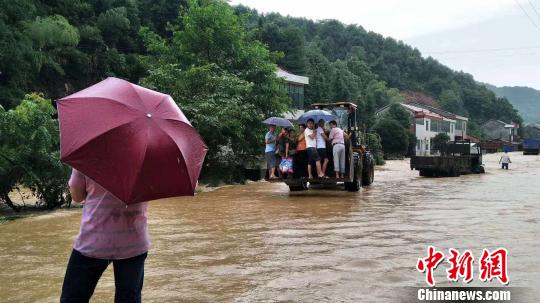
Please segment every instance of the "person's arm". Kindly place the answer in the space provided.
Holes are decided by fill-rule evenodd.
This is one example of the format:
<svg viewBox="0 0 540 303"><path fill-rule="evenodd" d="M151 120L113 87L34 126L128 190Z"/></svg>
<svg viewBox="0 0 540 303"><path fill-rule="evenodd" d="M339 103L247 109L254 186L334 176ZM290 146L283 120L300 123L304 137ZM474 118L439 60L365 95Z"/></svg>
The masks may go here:
<svg viewBox="0 0 540 303"><path fill-rule="evenodd" d="M285 145L285 158L288 158L289 146L289 145L290 144L288 140Z"/></svg>
<svg viewBox="0 0 540 303"><path fill-rule="evenodd" d="M276 141L275 136L273 140L272 137L273 136L267 136L265 139L265 144L270 144L275 142Z"/></svg>
<svg viewBox="0 0 540 303"><path fill-rule="evenodd" d="M86 183L84 175L83 175L78 171L74 169L73 168L72 173L69 182L69 189L72 200L78 203L79 203L85 200L87 195L86 188Z"/></svg>
<svg viewBox="0 0 540 303"><path fill-rule="evenodd" d="M312 139L316 139L317 133L318 132L314 131L309 135L307 136Z"/></svg>
<svg viewBox="0 0 540 303"><path fill-rule="evenodd" d="M298 141L300 141L304 139L305 137L304 133L301 133L298 139Z"/></svg>
<svg viewBox="0 0 540 303"><path fill-rule="evenodd" d="M324 129L320 134L325 141L329 141L328 135L327 137L326 135Z"/></svg>

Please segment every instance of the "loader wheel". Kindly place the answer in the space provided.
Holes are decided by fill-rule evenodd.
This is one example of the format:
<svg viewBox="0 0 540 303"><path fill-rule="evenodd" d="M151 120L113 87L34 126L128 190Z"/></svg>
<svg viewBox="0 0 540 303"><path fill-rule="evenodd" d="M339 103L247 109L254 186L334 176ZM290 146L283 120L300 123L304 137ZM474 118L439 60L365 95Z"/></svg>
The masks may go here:
<svg viewBox="0 0 540 303"><path fill-rule="evenodd" d="M368 186L372 184L374 180L374 167L371 165L368 169L363 172L362 179L362 185L364 186Z"/></svg>
<svg viewBox="0 0 540 303"><path fill-rule="evenodd" d="M358 167L355 167L354 173L354 177L352 182L345 182L345 189L350 192L358 192L360 189L360 182L358 179Z"/></svg>

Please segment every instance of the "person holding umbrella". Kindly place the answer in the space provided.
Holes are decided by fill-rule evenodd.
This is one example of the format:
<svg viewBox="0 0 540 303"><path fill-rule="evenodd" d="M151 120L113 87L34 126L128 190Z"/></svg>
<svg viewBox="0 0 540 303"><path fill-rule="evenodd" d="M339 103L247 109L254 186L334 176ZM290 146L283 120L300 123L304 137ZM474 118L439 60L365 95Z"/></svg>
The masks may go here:
<svg viewBox="0 0 540 303"><path fill-rule="evenodd" d="M308 157L308 178L313 180L312 169L312 163L315 163L317 172L319 178L325 177L321 170L321 164L319 155L317 151L317 133L314 128L314 120L310 118L307 121L307 129L305 129L304 134L306 142L307 151Z"/></svg>
<svg viewBox="0 0 540 303"><path fill-rule="evenodd" d="M280 126L284 128L293 128L292 123L288 120L284 118L280 117L271 117L263 121L264 124L268 125L269 130L265 136L265 142L266 146L265 151L265 155L267 164L267 168L269 172L269 178L272 179L277 178L275 175L277 161L279 156L276 152L280 152L278 149L278 142L282 135L281 133L278 138L275 133L276 126Z"/></svg>
<svg viewBox="0 0 540 303"><path fill-rule="evenodd" d="M73 201L80 202L84 201L83 214L79 234L76 239L67 267L61 294L60 303L81 302L88 302L92 295L99 279L110 263L114 265L115 289L115 302L141 302L141 295L144 277L144 265L150 244L147 223L147 201L128 206L98 184L75 169L73 169L69 184L69 188Z"/></svg>
<svg viewBox="0 0 540 303"><path fill-rule="evenodd" d="M103 81L72 95L63 98L57 101L60 130L60 144L61 160L73 168L69 184L72 199L77 202L84 202L79 233L73 246L67 267L60 299L60 303L89 302L100 277L111 262L114 268L115 288L115 302L140 302L144 276L144 265L150 245L147 224L147 201L176 196L193 195L206 153L208 149L204 142L170 96L138 86L118 78L108 78Z"/></svg>
<svg viewBox="0 0 540 303"><path fill-rule="evenodd" d="M329 160L329 158L327 152L326 142L328 139L325 132L325 120L321 118L318 122L318 126L316 130L317 134L317 141L316 139L317 147L317 151L322 162L322 169L323 175L326 175L326 171Z"/></svg>

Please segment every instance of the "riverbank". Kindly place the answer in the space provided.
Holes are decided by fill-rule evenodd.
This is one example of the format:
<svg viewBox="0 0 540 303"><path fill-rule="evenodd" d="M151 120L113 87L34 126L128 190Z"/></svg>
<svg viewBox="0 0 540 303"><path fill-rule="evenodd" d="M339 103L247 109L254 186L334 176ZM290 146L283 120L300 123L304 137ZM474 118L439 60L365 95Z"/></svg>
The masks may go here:
<svg viewBox="0 0 540 303"><path fill-rule="evenodd" d="M69 210L71 209L76 210L82 208L82 205L74 202L70 205L66 205L56 209L47 209L37 205L38 200L28 188L21 188L20 189L12 192L9 195L13 203L22 209L18 212L14 211L13 209L4 204L0 204L0 225L3 224L8 223L15 220L43 215L49 214L58 210ZM198 194L210 192L233 185L227 184L221 184L217 186L211 186L208 184L199 184L196 189L195 193ZM251 181L246 184L252 183Z"/></svg>

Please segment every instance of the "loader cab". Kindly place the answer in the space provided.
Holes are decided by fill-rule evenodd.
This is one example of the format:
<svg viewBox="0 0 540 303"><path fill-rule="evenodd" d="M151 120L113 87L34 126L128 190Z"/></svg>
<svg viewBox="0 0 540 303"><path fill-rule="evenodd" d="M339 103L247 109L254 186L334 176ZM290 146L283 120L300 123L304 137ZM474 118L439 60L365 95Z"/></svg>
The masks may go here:
<svg viewBox="0 0 540 303"><path fill-rule="evenodd" d="M351 143L354 149L360 148L362 144L362 134L357 124L357 105L353 103L349 102L335 102L331 103L315 103L310 105L308 109L317 109L329 111L333 114L338 117L337 124L341 128L349 135Z"/></svg>

